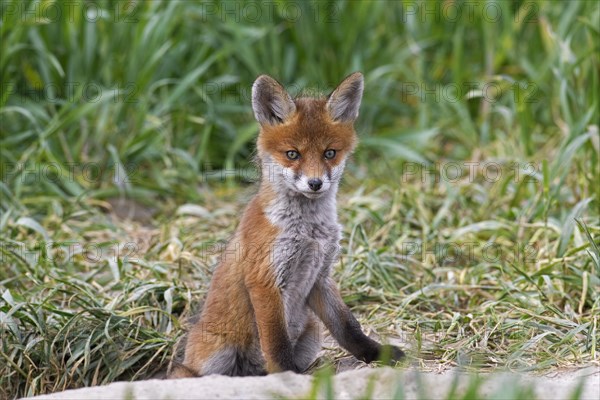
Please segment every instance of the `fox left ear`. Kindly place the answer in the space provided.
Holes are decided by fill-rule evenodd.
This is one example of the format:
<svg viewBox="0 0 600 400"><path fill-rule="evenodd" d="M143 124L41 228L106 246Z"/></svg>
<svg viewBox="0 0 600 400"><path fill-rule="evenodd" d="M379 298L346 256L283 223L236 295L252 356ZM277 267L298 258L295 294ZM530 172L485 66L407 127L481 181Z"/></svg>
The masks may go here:
<svg viewBox="0 0 600 400"><path fill-rule="evenodd" d="M364 84L363 75L359 72L355 72L344 79L334 91L329 95L327 103L327 109L332 119L337 122L353 122L358 116L363 92Z"/></svg>

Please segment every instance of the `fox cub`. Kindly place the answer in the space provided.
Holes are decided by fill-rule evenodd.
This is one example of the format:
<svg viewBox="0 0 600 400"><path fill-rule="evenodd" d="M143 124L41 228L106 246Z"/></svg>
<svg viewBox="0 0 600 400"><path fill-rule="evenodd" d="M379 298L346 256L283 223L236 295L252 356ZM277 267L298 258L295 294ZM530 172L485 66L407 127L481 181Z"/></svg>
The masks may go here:
<svg viewBox="0 0 600 400"><path fill-rule="evenodd" d="M344 303L330 273L337 258L341 229L337 219L336 198L339 181L347 159L358 142L353 124L358 115L363 89L363 75L357 72L349 76L326 98L292 98L277 81L266 75L259 76L252 86L252 109L261 129L256 144L261 167L261 182L257 195L249 202L236 232L227 246L215 271L200 319L189 331L183 361L173 367L169 376L175 378L218 374L234 376L260 375L280 371L303 372L311 365L321 347L319 320L323 322L338 343L359 359L368 362L380 359L384 353L393 361L400 360L404 352L393 346L384 346L366 336L361 330L361 326Z"/></svg>

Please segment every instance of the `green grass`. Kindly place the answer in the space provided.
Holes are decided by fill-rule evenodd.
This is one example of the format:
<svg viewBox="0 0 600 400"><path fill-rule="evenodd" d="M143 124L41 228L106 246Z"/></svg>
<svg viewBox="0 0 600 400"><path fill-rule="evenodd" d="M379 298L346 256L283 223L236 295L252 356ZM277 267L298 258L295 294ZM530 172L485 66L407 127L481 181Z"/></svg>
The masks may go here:
<svg viewBox="0 0 600 400"><path fill-rule="evenodd" d="M599 362L600 320L599 110L600 8L596 1L548 2L492 2L487 15L481 2L469 15L460 1L461 17L420 13L421 2L283 2L264 7L257 24L251 9L227 14L223 3L141 2L129 10L124 2L98 1L106 16L95 21L85 18L80 3L55 18L54 2L5 2L0 5L0 151L2 180L0 184L0 397L17 397L121 380L146 378L167 367L186 319L199 309L218 255L214 245L228 239L251 192L253 143L258 128L251 115L249 89L256 75L269 73L293 89L312 88L325 93L354 69L365 73L366 89L358 125L361 142L340 192L340 217L344 230L342 257L334 273L344 296L367 330L389 338L402 337L414 363L426 368L438 364L482 371L501 369L536 371ZM137 205L146 215L129 219L119 199ZM336 361L344 353L333 347L324 358Z"/></svg>

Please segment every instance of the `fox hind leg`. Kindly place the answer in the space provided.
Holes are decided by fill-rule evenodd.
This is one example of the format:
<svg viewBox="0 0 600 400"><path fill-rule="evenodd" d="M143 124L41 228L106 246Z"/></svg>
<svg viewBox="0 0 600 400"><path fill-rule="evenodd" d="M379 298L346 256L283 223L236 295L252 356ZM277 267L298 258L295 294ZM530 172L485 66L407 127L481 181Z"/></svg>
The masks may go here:
<svg viewBox="0 0 600 400"><path fill-rule="evenodd" d="M265 375L266 371L264 367L264 360L259 349L251 349L244 351L232 346L221 349L207 359L203 364L201 371L201 376L215 374L231 376L250 376Z"/></svg>

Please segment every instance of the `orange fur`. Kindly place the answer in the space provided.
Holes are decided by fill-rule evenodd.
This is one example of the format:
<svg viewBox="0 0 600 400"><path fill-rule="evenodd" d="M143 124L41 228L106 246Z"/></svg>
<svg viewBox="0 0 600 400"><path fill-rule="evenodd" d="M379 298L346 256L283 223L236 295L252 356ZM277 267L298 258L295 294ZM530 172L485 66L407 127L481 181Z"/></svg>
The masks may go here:
<svg viewBox="0 0 600 400"><path fill-rule="evenodd" d="M208 295L199 322L194 325L189 333L185 357L183 364L191 368L202 365L202 362L224 346L229 344L245 349L252 345L256 338L255 314L249 297L254 294L258 298L263 298L271 304L277 304L276 292L268 291L268 283L273 281L269 267L270 245L276 237L277 229L266 220L258 197L251 201L244 214L237 232L228 245L219 265L215 270ZM272 315L260 315L258 325L268 325L259 321L260 316L271 321L283 310L277 310L273 307ZM195 372L201 373L196 367ZM266 284L267 288L260 287Z"/></svg>
<svg viewBox="0 0 600 400"><path fill-rule="evenodd" d="M325 108L326 99L301 98L296 100L297 112L291 119L282 125L272 126L263 126L257 141L259 156L270 155L281 165L292 169L297 173L303 172L307 176L314 177L321 176L323 171L330 172L332 168L338 165L348 154L352 153L357 143L357 139L352 123L340 123L332 121ZM289 150L296 150L303 156L297 161L289 160L285 153ZM322 154L327 149L336 150L337 154L335 158L331 160L323 159Z"/></svg>

